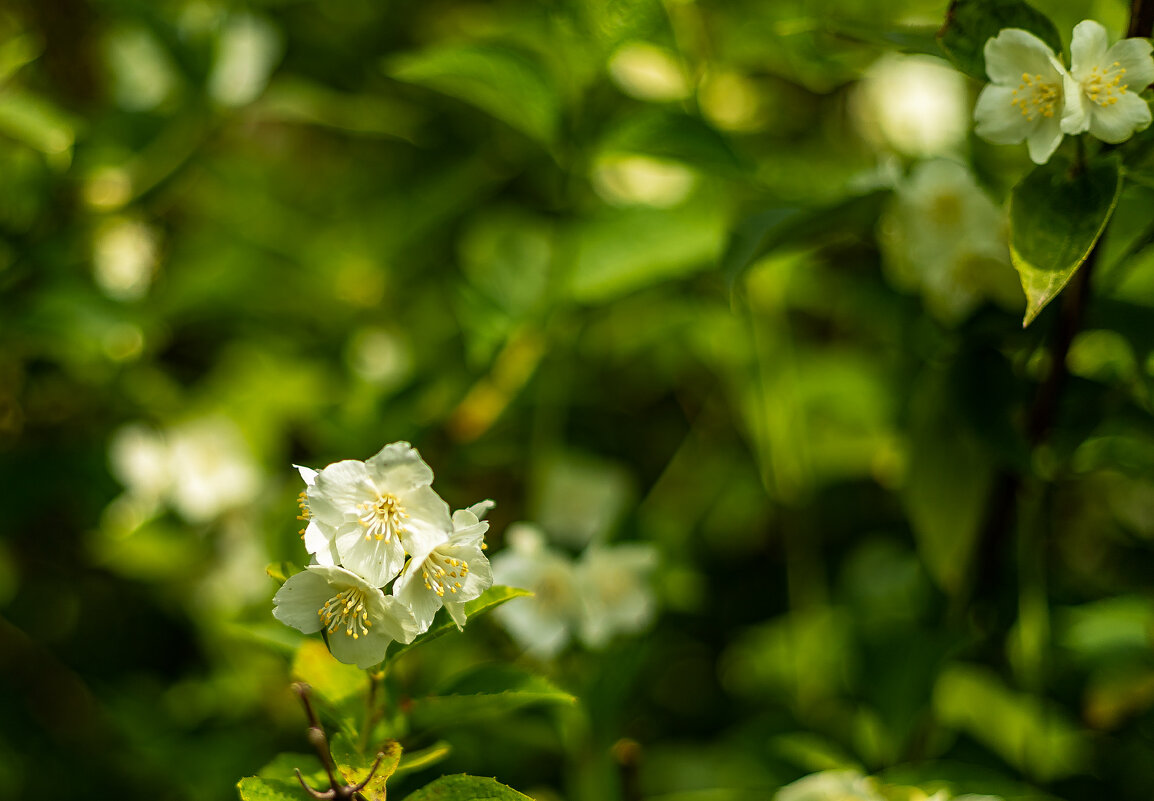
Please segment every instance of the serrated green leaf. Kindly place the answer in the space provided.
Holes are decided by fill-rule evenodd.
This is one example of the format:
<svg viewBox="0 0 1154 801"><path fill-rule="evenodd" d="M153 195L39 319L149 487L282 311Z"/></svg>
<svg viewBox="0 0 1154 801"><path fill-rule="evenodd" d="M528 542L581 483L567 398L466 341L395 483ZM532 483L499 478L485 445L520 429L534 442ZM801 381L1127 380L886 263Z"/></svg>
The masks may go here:
<svg viewBox="0 0 1154 801"><path fill-rule="evenodd" d="M349 737L342 733L337 733L330 740L330 752L338 770L347 784L358 784L365 779L377 758L378 753L382 755L380 763L361 793L369 801L386 801L386 781L396 770L401 759L402 749L397 740L387 740L370 755L362 755L355 747Z"/></svg>
<svg viewBox="0 0 1154 801"><path fill-rule="evenodd" d="M494 585L477 598L465 604L465 610L468 620L481 615L517 597L531 596L533 594L527 590L499 585ZM409 644L400 646L389 657L390 661L413 648L426 643L456 629L456 625L449 616L442 611L435 620L430 629Z"/></svg>
<svg viewBox="0 0 1154 801"><path fill-rule="evenodd" d="M574 696L558 688L547 679L511 665L492 664L479 667L457 677L439 689L441 694L413 700L411 712L414 723L421 728L429 728L502 715L530 705L547 704L572 704L577 700Z"/></svg>
<svg viewBox="0 0 1154 801"><path fill-rule="evenodd" d="M253 777L247 777L240 780L237 785L240 798L244 801L299 801L304 795L303 788L295 781L291 781Z"/></svg>
<svg viewBox="0 0 1154 801"><path fill-rule="evenodd" d="M293 659L292 674L294 679L305 682L317 693L334 705L354 695L366 692L369 680L366 672L351 665L341 663L332 656L323 642L315 639L304 640Z"/></svg>
<svg viewBox="0 0 1154 801"><path fill-rule="evenodd" d="M1057 54L1062 52L1061 38L1055 26L1045 15L1020 0L953 0L948 11L945 23L938 35L940 44L956 67L972 77L984 83L987 79L984 58L984 48L987 41L1004 28L1019 28L1035 34Z"/></svg>
<svg viewBox="0 0 1154 801"><path fill-rule="evenodd" d="M405 752L402 756L401 761L394 772L394 776L424 769L438 763L447 757L452 751L451 743L441 740L426 748L415 751Z"/></svg>
<svg viewBox="0 0 1154 801"><path fill-rule="evenodd" d="M529 797L512 789L491 778L458 774L441 777L406 797L405 801L533 801Z"/></svg>
<svg viewBox="0 0 1154 801"><path fill-rule="evenodd" d="M1039 313L1069 282L1088 256L1104 230L1116 206L1123 185L1117 158L1110 157L1092 163L1084 169L1079 169L1067 159L1056 158L1034 170L1013 189L1010 200L1011 256L1027 298L1023 327L1029 325Z"/></svg>
<svg viewBox="0 0 1154 801"><path fill-rule="evenodd" d="M398 80L423 86L470 103L507 124L546 144L552 143L556 136L561 106L558 90L547 80L548 70L536 58L527 52L497 43L473 43L432 48L394 58L384 65L388 74Z"/></svg>

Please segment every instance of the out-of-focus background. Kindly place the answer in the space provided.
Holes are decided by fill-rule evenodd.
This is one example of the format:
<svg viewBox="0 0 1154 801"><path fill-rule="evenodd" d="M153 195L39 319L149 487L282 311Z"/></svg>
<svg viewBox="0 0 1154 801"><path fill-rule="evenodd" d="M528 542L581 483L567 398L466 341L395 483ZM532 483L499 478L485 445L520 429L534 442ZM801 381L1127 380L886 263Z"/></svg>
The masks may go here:
<svg viewBox="0 0 1154 801"><path fill-rule="evenodd" d="M1154 265L1103 272L1089 326L1073 345L1070 385L1051 445L1030 457L1019 434L1023 408L1041 372L1049 316L1021 331L1022 298L1007 256L1001 198L1029 165L1023 151L973 140L969 115L978 86L933 55L945 5L911 0L382 2L375 0L9 0L0 12L0 798L226 799L279 750L306 751L301 711L288 689L295 633L272 620L269 562L301 561L295 463L318 467L405 439L420 449L453 509L492 498L491 555L534 541L604 585L594 623L554 622L547 636L492 616L414 656L395 679L415 698L477 662L513 660L535 668L581 699L574 709L528 709L446 727L450 759L395 791L449 771L493 776L540 799L762 800L805 773L840 766L1011 798L1146 799L1154 782L1154 482L1150 327ZM1000 553L976 542L995 474L1031 464L1049 482L1022 495L1031 523ZM1064 36L1084 16L1124 30L1125 2L1045 4ZM1132 189L1137 227L1150 190Z"/></svg>

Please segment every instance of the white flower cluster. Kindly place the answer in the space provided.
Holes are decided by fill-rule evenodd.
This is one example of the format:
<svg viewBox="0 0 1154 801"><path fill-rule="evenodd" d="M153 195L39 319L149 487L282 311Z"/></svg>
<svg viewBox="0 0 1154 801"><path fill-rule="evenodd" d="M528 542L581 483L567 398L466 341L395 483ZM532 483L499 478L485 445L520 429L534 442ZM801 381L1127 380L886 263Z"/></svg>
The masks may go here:
<svg viewBox="0 0 1154 801"><path fill-rule="evenodd" d="M408 643L428 629L442 605L460 629L466 621L465 603L476 598L493 584L492 570L483 552L488 523L481 519L493 504L488 500L450 515L448 506L431 487L434 473L407 441L389 444L366 462L347 460L331 464L320 471L297 467L308 488L302 495L305 546L315 561L306 570L290 577L274 597L274 617L306 634L325 630L330 650L337 659L365 669L382 661L390 641Z"/></svg>
<svg viewBox="0 0 1154 801"><path fill-rule="evenodd" d="M542 658L551 658L566 646L575 632L588 647L601 648L616 634L637 632L648 624L656 609L648 578L657 565L656 551L647 544L604 545L596 542L588 546L576 561L567 554L548 546L539 527L521 523L510 527L507 535L509 547L493 559L493 570L499 582L531 590L535 597L511 602L493 612L516 641L530 653Z"/></svg>
<svg viewBox="0 0 1154 801"><path fill-rule="evenodd" d="M1109 46L1106 29L1098 22L1086 20L1075 26L1071 43L1071 67L1068 71L1050 48L1035 35L1017 28L1004 29L985 43L984 53L987 73L991 81L980 94L975 109L976 133L995 144L1011 144L1026 141L1031 159L1038 164L1046 163L1066 134L1074 135L1086 132L1107 143L1120 143L1151 124L1151 111L1139 94L1154 80L1154 61L1151 44L1146 39L1128 38Z"/></svg>

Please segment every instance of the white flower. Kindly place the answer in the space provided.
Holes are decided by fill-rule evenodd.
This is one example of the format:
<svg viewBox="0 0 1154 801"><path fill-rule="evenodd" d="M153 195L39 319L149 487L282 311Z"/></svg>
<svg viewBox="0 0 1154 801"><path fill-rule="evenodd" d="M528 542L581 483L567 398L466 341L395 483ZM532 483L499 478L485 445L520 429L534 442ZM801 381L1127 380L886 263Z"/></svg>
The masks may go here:
<svg viewBox="0 0 1154 801"><path fill-rule="evenodd" d="M967 167L947 159L921 162L897 188L894 199L883 220L880 237L888 276L901 287L920 292L929 311L939 320L952 325L966 318L984 299L991 298L1008 308L1020 308L1024 299L1011 263L1008 242L1008 223L1005 212L982 191Z"/></svg>
<svg viewBox="0 0 1154 801"><path fill-rule="evenodd" d="M307 492L310 521L315 521L319 535L334 542L341 564L362 576L372 585L380 588L397 576L405 564L405 554L426 554L451 535L452 527L448 506L430 487L433 477L431 469L407 442L398 442L386 446L366 462L347 460L331 464L317 474Z"/></svg>
<svg viewBox="0 0 1154 801"><path fill-rule="evenodd" d="M1063 93L1069 74L1048 46L1033 34L1020 29L1008 28L986 42L984 49L986 69L991 81L980 93L975 109L976 133L995 144L1012 144L1026 140L1030 157L1037 164L1044 164L1057 148L1063 136Z"/></svg>
<svg viewBox="0 0 1154 801"><path fill-rule="evenodd" d="M339 564L339 555L336 550L334 538L327 535L317 524L311 514L308 499L307 489L300 493L299 500L302 514L298 519L305 521L307 525L300 532L307 551L314 556L318 564L331 566ZM307 487L313 486L318 471L303 466L294 465Z"/></svg>
<svg viewBox="0 0 1154 801"><path fill-rule="evenodd" d="M410 642L417 633L416 623L408 609L395 598L366 582L358 575L337 566L313 565L289 578L274 597L274 615L278 620L307 634L325 630L330 651L339 661L367 668L382 662L390 641Z"/></svg>
<svg viewBox="0 0 1154 801"><path fill-rule="evenodd" d="M965 141L968 128L968 98L965 78L944 60L927 56L886 54L869 68L851 98L852 107L863 134L879 146L889 146L906 155L925 157L956 151Z"/></svg>
<svg viewBox="0 0 1154 801"><path fill-rule="evenodd" d="M640 544L605 546L594 544L585 551L576 568L582 600L580 627L581 638L589 647L598 648L604 646L617 633L634 633L645 627L652 618L655 610L655 603L648 576L657 567L657 553L651 546Z"/></svg>
<svg viewBox="0 0 1154 801"><path fill-rule="evenodd" d="M1154 60L1151 56L1152 45L1144 39L1128 38L1108 47L1106 28L1097 22L1087 19L1075 27L1071 43L1072 69L1064 78L1066 103L1061 122L1064 133L1075 134L1087 131L1100 140L1110 143L1120 143L1151 124L1151 113L1147 104L1138 94L1154 80Z"/></svg>
<svg viewBox="0 0 1154 801"><path fill-rule="evenodd" d="M466 620L465 603L478 597L493 584L492 570L483 552L483 538L489 523L478 518L493 504L487 501L469 508L455 512L452 519L454 532L447 540L436 545L424 555L416 555L410 559L393 588L394 595L413 612L420 630L425 631L429 627L438 609L443 605L459 628L463 629Z"/></svg>
<svg viewBox="0 0 1154 801"><path fill-rule="evenodd" d="M775 801L884 801L883 797L878 793L872 780L855 771L847 770L832 770L809 775L798 780L782 788L775 796Z"/></svg>
<svg viewBox="0 0 1154 801"><path fill-rule="evenodd" d="M533 592L535 597L515 600L496 609L494 613L515 640L530 653L543 658L552 657L568 644L581 612L580 589L572 561L568 556L547 547L542 533L536 527L525 524L517 524L509 528L507 536L509 547L493 558L492 566L495 580L503 584L520 587Z"/></svg>

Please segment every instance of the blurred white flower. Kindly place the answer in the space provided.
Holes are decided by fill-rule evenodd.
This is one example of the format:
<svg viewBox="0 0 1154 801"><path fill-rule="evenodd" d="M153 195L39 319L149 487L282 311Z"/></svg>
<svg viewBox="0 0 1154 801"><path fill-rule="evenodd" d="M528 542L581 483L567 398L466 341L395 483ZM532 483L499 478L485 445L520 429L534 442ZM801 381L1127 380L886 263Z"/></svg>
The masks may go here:
<svg viewBox="0 0 1154 801"><path fill-rule="evenodd" d="M908 56L888 54L874 63L865 74L854 96L854 109L862 132L867 138L910 156L927 157L947 154L955 151L964 143L968 127L967 92L964 77L943 60L927 56Z"/></svg>
<svg viewBox="0 0 1154 801"><path fill-rule="evenodd" d="M855 771L845 770L831 770L806 776L780 789L775 797L775 801L886 801L875 788L873 780Z"/></svg>
<svg viewBox="0 0 1154 801"><path fill-rule="evenodd" d="M315 522L320 535L334 543L342 565L362 576L375 587L382 587L399 574L405 563L405 555L427 554L450 537L453 528L447 504L430 488L434 473L408 442L397 442L386 446L366 462L347 460L331 464L316 474L307 492L310 522Z"/></svg>
<svg viewBox="0 0 1154 801"><path fill-rule="evenodd" d="M221 32L217 45L216 59L208 80L209 94L224 106L242 106L256 99L264 89L283 49L282 35L268 20L249 14L239 14L229 19Z"/></svg>
<svg viewBox="0 0 1154 801"><path fill-rule="evenodd" d="M623 512L631 494L631 484L628 472L616 463L583 454L562 453L548 461L541 476L539 496L535 505L535 518L549 535L551 541L578 549L597 539L604 539Z"/></svg>
<svg viewBox="0 0 1154 801"><path fill-rule="evenodd" d="M239 430L233 422L220 416L190 420L161 433L137 424L127 425L115 434L109 447L110 463L114 474L126 487L131 496L153 503L166 503L190 523L203 523L226 511L248 504L260 490L260 473Z"/></svg>
<svg viewBox="0 0 1154 801"><path fill-rule="evenodd" d="M241 432L231 420L221 417L208 417L188 421L171 429L168 436L168 467L171 484L169 490L170 502L180 515L191 522L204 522L227 510L242 506L253 500L260 488L260 474Z"/></svg>
<svg viewBox="0 0 1154 801"><path fill-rule="evenodd" d="M1030 157L1037 164L1046 163L1063 138L1064 87L1071 77L1050 48L1036 36L1024 30L1008 27L986 42L984 49L986 69L991 81L980 93L975 109L976 134L996 144L1013 144L1026 140Z"/></svg>
<svg viewBox="0 0 1154 801"><path fill-rule="evenodd" d="M551 658L568 644L581 614L581 596L576 572L571 559L566 555L548 547L543 534L537 527L523 523L510 526L507 533L508 546L492 560L493 579L499 583L523 588L534 593L534 598L517 599L496 609L494 614L518 644L537 657Z"/></svg>
<svg viewBox="0 0 1154 801"><path fill-rule="evenodd" d="M576 567L577 579L583 601L580 620L580 635L585 644L594 648L604 647L614 635L637 633L652 620L656 607L654 595L650 585L650 576L657 566L657 553L650 544L629 544L605 546L595 544L586 549Z"/></svg>
<svg viewBox="0 0 1154 801"><path fill-rule="evenodd" d="M354 573L337 566L313 565L289 578L274 597L274 616L282 622L307 634L325 630L330 651L340 661L366 669L383 661L389 643L393 641L411 642L418 632L410 611L394 597L386 595Z"/></svg>
<svg viewBox="0 0 1154 801"><path fill-rule="evenodd" d="M96 229L93 247L93 266L95 279L100 288L111 298L124 301L141 299L147 292L157 265L159 236L154 229L142 222L124 217L111 217Z"/></svg>
<svg viewBox="0 0 1154 801"><path fill-rule="evenodd" d="M1010 262L1006 215L978 186L969 171L963 165L943 159L919 163L906 181L899 185L893 203L883 222L881 240L889 274L896 284L921 293L930 312L947 324L959 323L987 297L1013 309L1023 302L1021 290Z"/></svg>
<svg viewBox="0 0 1154 801"><path fill-rule="evenodd" d="M617 205L641 205L659 208L670 208L681 203L690 195L697 182L697 173L677 162L640 155L617 154L602 157L595 166L592 177L595 190L607 202Z"/></svg>
<svg viewBox="0 0 1154 801"><path fill-rule="evenodd" d="M689 96L690 88L683 71L673 55L661 48L645 42L632 41L624 44L610 57L608 65L610 75L615 83L628 95L642 100L662 102L679 100Z"/></svg>
<svg viewBox="0 0 1154 801"><path fill-rule="evenodd" d="M393 588L394 595L414 613L419 630L424 631L430 626L438 609L444 606L460 630L466 622L465 603L478 597L493 584L493 574L489 563L483 552L483 537L489 526L488 522L479 519L477 511L483 513L492 502L486 502L464 510L457 510L453 516L453 534L445 541L436 545L426 554L415 554L402 571Z"/></svg>
<svg viewBox="0 0 1154 801"><path fill-rule="evenodd" d="M1136 131L1143 130L1151 124L1151 113L1147 104L1138 94L1154 80L1154 60L1151 56L1152 45L1146 39L1128 38L1109 46L1106 29L1098 22L1086 19L1074 28L1071 44L1071 71L1064 76L1066 104L1061 121L1062 130L1070 135L1088 131L1095 137L1109 143L1119 143L1126 140Z"/></svg>

